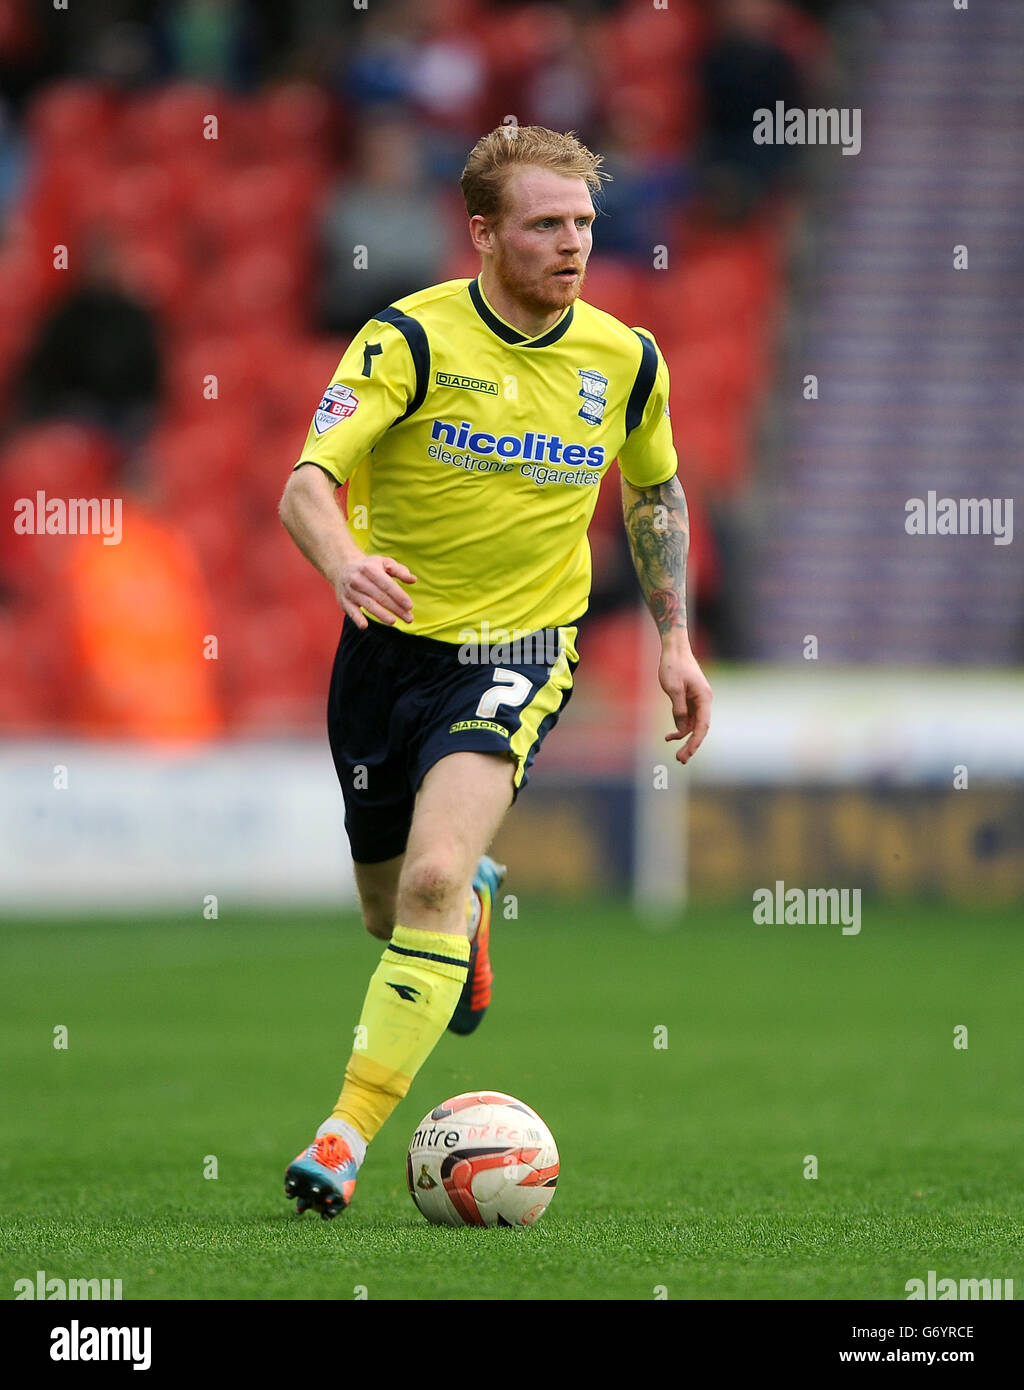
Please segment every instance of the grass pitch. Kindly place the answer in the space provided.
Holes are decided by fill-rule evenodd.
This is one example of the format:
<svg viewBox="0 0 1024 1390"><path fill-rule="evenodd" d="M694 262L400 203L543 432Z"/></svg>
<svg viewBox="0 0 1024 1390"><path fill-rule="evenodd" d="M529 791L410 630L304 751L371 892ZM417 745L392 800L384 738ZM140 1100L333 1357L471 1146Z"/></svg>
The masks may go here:
<svg viewBox="0 0 1024 1390"><path fill-rule="evenodd" d="M749 906L696 910L668 932L644 930L620 903L520 904L518 922L495 922L496 1003L474 1037L446 1036L369 1152L351 1210L333 1222L295 1217L282 1192L283 1171L334 1103L368 977L380 951L351 917L224 913L216 923L181 917L8 924L0 932L4 960L0 1030L6 1062L0 1291L9 1300L19 1277L121 1278L124 1299L639 1299L841 1299L903 1299L909 1278L1012 1277L1024 1291L1024 1200L1017 1177L1022 1146L1021 939L1013 914L865 905L861 935L844 937L837 926L754 927ZM405 1192L404 1149L423 1112L453 1093L490 1087L521 1096L549 1122L561 1150L561 1181L547 1215L530 1232L429 1228ZM967 1026L968 1049L953 1048L956 1026ZM68 1028L67 1049L53 1047L56 1026ZM817 1179L804 1177L807 1155L817 1157Z"/></svg>

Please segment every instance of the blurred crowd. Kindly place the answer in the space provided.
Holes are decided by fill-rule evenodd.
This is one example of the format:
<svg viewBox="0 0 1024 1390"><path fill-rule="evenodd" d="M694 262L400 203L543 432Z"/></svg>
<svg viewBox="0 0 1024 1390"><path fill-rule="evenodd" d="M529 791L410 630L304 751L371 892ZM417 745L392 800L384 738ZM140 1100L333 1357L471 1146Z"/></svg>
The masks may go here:
<svg viewBox="0 0 1024 1390"><path fill-rule="evenodd" d="M0 546L0 728L179 737L317 727L339 618L331 594L292 550L276 521L276 502L317 400L349 338L374 311L423 285L474 273L457 181L469 149L482 133L510 119L578 132L614 177L602 192L586 299L656 334L673 374L673 421L693 517L699 639L704 654L732 655L727 517L748 479L757 406L770 381L787 231L798 209L802 174L792 146L756 146L750 135L754 108L812 103L829 76L826 5L778 0L608 0L555 4L470 0L370 0L365 8L310 0L182 0L161 4L106 1L59 10L21 0L0 1L0 493L7 516L18 497L124 496L141 543L105 548L4 530ZM628 702L633 688L632 645L619 640L639 601L612 486L604 486L592 533L595 567L593 648L610 695Z"/></svg>

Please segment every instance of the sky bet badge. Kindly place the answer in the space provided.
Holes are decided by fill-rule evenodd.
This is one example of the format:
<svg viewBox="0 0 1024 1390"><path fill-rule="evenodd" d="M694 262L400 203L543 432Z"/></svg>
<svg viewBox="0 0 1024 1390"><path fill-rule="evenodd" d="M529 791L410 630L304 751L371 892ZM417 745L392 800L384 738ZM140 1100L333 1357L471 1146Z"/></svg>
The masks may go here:
<svg viewBox="0 0 1024 1390"><path fill-rule="evenodd" d="M581 387L578 394L583 398L583 404L578 413L579 417L591 425L602 424L604 411L607 402L604 394L608 386L608 378L593 369L577 369L581 379Z"/></svg>
<svg viewBox="0 0 1024 1390"><path fill-rule="evenodd" d="M341 383L335 383L327 389L314 415L314 428L319 436L342 420L350 417L358 407L359 400L351 388Z"/></svg>

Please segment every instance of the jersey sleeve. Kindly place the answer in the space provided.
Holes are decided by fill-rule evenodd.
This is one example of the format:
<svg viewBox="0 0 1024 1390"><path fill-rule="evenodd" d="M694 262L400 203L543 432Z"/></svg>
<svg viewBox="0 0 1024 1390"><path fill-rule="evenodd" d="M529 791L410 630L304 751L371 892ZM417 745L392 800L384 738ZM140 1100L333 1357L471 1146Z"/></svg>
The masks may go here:
<svg viewBox="0 0 1024 1390"><path fill-rule="evenodd" d="M643 345L641 362L633 392L627 407L627 437L619 452L619 468L626 481L638 488L652 487L666 482L676 474L678 463L673 441L669 407L669 375L666 363L652 335L643 329L634 328ZM646 392L646 402L641 399Z"/></svg>
<svg viewBox="0 0 1024 1390"><path fill-rule="evenodd" d="M296 468L305 463L315 463L342 484L394 423L406 414L417 393L417 372L406 337L392 324L372 319L354 336L315 411Z"/></svg>

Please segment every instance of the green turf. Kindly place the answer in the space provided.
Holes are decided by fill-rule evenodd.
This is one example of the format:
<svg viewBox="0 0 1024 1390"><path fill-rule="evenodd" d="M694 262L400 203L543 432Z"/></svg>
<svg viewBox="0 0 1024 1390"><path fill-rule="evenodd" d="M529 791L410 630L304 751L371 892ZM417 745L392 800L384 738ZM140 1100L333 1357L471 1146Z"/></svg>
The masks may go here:
<svg viewBox="0 0 1024 1390"><path fill-rule="evenodd" d="M121 1277L125 1298L258 1298L371 1299L652 1299L658 1286L674 1298L903 1298L906 1280L920 1276L1013 1278L1023 1294L1021 943L1016 915L865 906L862 934L844 938L837 927L754 927L748 906L694 911L684 924L659 934L634 923L622 905L520 905L519 921L495 926L496 1004L472 1038L447 1035L370 1151L351 1210L335 1222L294 1218L282 1192L283 1169L334 1103L367 979L380 951L351 920L224 913L218 923L179 918L10 925L1 931L5 1090L0 1294L10 1299L17 1277ZM548 1214L529 1232L434 1229L421 1220L404 1187L404 1148L423 1113L450 1093L490 1087L518 1094L545 1117L561 1147L561 1180ZM954 1026L969 1027L969 1050L953 1049ZM53 1048L53 1027L68 1026L69 1049ZM818 1156L818 1180L802 1176L807 1154ZM205 1156L216 1155L219 1178L203 1179ZM656 1027L668 1027L668 1049L654 1048Z"/></svg>

